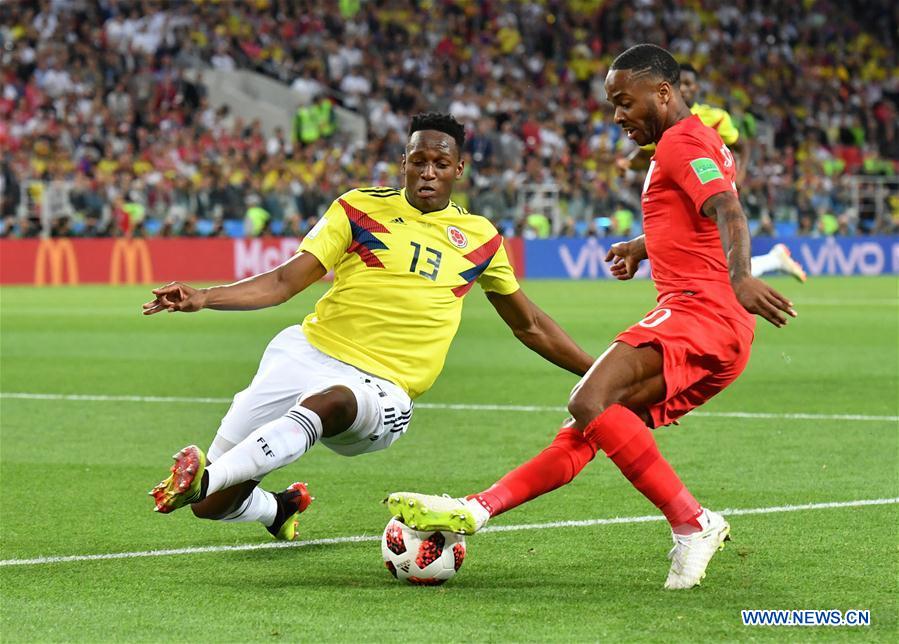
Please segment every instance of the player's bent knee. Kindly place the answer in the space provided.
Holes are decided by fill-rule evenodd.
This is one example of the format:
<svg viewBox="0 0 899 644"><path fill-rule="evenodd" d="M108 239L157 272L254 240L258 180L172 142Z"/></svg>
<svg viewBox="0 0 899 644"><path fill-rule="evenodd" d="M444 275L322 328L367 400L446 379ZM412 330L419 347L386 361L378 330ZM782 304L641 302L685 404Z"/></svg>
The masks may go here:
<svg viewBox="0 0 899 644"><path fill-rule="evenodd" d="M300 405L314 412L321 418L324 437L331 437L348 429L355 421L358 410L358 404L355 395L351 389L342 385L332 385L319 392L306 396L300 400Z"/></svg>
<svg viewBox="0 0 899 644"><path fill-rule="evenodd" d="M607 406L604 401L590 398L579 393L575 392L568 401L568 411L579 427L584 428L587 424L604 411Z"/></svg>

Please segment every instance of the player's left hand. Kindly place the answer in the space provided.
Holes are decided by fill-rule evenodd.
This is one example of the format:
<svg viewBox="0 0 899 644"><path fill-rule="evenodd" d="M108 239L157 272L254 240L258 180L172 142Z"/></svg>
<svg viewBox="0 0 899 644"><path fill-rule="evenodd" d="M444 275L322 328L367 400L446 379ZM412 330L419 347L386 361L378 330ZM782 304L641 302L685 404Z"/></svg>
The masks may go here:
<svg viewBox="0 0 899 644"><path fill-rule="evenodd" d="M779 328L786 325L787 319L784 314L796 318L798 313L793 309L792 303L777 291L761 280L751 276L747 276L732 284L734 292L739 302L748 312L761 316L775 326Z"/></svg>

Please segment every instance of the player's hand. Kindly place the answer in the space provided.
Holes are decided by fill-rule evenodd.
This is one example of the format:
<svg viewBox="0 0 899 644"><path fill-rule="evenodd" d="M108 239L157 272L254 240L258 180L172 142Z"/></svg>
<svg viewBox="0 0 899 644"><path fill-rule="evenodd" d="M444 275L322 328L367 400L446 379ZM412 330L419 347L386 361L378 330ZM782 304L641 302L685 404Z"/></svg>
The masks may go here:
<svg viewBox="0 0 899 644"><path fill-rule="evenodd" d="M143 315L151 315L162 311L175 312L194 312L204 308L206 297L205 291L197 289L180 282L173 282L162 287L151 290L156 299L143 304Z"/></svg>
<svg viewBox="0 0 899 644"><path fill-rule="evenodd" d="M631 167L631 160L625 157L620 157L615 160L615 166L617 171L620 176L624 176Z"/></svg>
<svg viewBox="0 0 899 644"><path fill-rule="evenodd" d="M787 322L785 314L795 318L797 314L793 308L792 303L777 291L761 280L750 276L746 276L733 284L733 290L739 302L748 312L761 316L778 328L785 326Z"/></svg>
<svg viewBox="0 0 899 644"><path fill-rule="evenodd" d="M613 277L619 280L628 280L634 277L639 267L640 262L643 258L644 248L640 247L634 239L630 241L619 242L612 245L607 254L605 260L607 262L611 261L610 271Z"/></svg>

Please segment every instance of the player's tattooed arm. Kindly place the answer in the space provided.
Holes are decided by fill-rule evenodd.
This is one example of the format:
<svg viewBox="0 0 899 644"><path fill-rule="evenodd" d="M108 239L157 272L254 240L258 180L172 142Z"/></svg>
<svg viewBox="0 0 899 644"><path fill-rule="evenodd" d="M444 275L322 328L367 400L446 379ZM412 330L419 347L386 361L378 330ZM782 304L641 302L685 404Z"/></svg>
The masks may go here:
<svg viewBox="0 0 899 644"><path fill-rule="evenodd" d="M716 194L708 198L704 203L702 209L702 214L717 222L724 251L727 260L731 282L738 281L751 275L750 262L750 236L747 221L738 199L734 193L729 191Z"/></svg>
<svg viewBox="0 0 899 644"><path fill-rule="evenodd" d="M710 196L702 205L702 215L716 220L729 270L731 284L738 301L749 312L763 317L777 327L785 326L787 319L784 314L794 317L797 315L790 301L778 292L759 279L752 277L750 269L750 235L746 217L735 193L728 191Z"/></svg>

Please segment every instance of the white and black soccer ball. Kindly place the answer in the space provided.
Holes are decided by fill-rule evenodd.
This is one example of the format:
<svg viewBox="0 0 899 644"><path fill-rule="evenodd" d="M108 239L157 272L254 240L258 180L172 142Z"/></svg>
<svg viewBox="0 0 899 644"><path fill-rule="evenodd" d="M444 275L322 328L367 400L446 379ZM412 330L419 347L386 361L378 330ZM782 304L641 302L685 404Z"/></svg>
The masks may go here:
<svg viewBox="0 0 899 644"><path fill-rule="evenodd" d="M388 570L397 578L416 585L440 585L453 577L462 565L466 552L464 536L450 532L424 532L411 529L395 517L387 525L382 536L381 547L383 559Z"/></svg>

